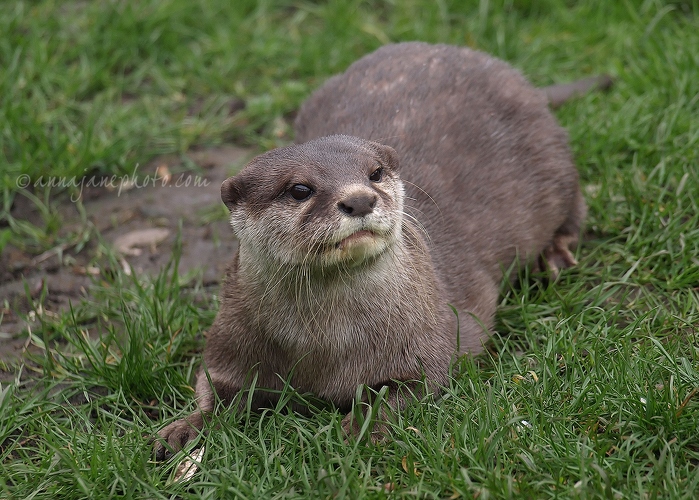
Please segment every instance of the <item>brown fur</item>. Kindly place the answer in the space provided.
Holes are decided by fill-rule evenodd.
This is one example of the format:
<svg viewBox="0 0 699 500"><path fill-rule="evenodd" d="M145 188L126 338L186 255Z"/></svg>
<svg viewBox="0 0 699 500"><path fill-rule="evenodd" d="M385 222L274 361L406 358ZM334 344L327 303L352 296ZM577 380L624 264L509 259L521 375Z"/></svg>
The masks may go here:
<svg viewBox="0 0 699 500"><path fill-rule="evenodd" d="M229 208L233 227L241 247L228 271L223 289L219 313L208 335L204 363L218 397L228 402L256 376L256 386L280 390L287 378L297 390L312 392L348 409L360 383L373 387L425 378L435 387L446 382L455 352L478 354L492 324L502 272L516 262L535 261L540 255L555 270L575 263L568 249L576 243L585 208L564 132L548 110L546 97L507 64L482 53L463 48L419 43L405 43L383 47L353 64L344 74L329 79L301 108L296 123L298 145L271 151L256 158L239 174L222 184L222 198ZM201 412L164 428L159 435L175 450L196 435L203 422ZM213 411L214 397L208 378L200 374L196 388L198 404L203 412ZM288 194L296 183L314 187L314 196L300 203ZM339 204L360 201L369 213L361 218L346 215ZM256 391L255 408L275 402L275 394ZM373 235L353 242L342 238L364 228ZM379 166L385 175L379 183L367 179ZM391 405L399 401L394 389L387 398ZM351 418L344 419L345 429L352 430ZM449 305L458 310L458 322ZM166 450L158 444L159 456Z"/></svg>

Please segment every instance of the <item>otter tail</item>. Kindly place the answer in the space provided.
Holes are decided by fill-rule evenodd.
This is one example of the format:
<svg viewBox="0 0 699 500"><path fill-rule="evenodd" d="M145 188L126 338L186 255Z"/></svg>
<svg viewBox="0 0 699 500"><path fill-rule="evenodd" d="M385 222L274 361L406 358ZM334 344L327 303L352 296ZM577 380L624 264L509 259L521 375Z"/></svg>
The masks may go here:
<svg viewBox="0 0 699 500"><path fill-rule="evenodd" d="M543 88L544 91L552 108L557 108L573 97L582 95L592 90L607 90L612 86L613 82L611 77L603 74L598 76L586 78L578 81L567 84L561 84L548 86Z"/></svg>

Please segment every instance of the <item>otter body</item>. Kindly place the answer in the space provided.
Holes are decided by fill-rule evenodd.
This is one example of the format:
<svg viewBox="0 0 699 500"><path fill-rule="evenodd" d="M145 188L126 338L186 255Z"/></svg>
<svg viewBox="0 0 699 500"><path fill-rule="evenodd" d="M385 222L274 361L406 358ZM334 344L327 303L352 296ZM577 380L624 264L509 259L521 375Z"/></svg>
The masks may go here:
<svg viewBox="0 0 699 500"><path fill-rule="evenodd" d="M230 210L232 227L241 244L227 273L217 317L208 334L203 364L220 399L229 401L256 377L255 386L280 391L287 380L300 392L310 391L348 410L360 383L376 388L389 385L388 404L398 404L395 382L425 379L434 389L448 380L450 362L461 353L479 353L492 325L503 271L542 258L553 272L575 263L569 249L576 244L585 209L564 131L548 110L546 96L507 64L482 53L452 46L405 43L382 48L352 64L345 73L331 78L303 104L296 121L297 144L262 154L222 185L222 198ZM202 425L202 413L197 412L162 429L160 436L175 450L194 437ZM196 388L197 402L203 412L213 411L215 397L207 377L200 373ZM254 408L275 403L274 392L255 391ZM342 424L351 433L350 416ZM166 450L158 443L159 456Z"/></svg>

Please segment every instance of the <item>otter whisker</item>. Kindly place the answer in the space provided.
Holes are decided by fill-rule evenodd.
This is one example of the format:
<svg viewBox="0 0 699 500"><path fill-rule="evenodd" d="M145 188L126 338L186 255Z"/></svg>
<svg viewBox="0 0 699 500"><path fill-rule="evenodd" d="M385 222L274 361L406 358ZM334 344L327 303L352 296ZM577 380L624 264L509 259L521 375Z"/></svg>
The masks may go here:
<svg viewBox="0 0 699 500"><path fill-rule="evenodd" d="M428 198L439 211L441 215L442 213L441 208L434 198L426 191L418 185L415 183L403 179L403 182L410 185L414 187L426 195Z"/></svg>

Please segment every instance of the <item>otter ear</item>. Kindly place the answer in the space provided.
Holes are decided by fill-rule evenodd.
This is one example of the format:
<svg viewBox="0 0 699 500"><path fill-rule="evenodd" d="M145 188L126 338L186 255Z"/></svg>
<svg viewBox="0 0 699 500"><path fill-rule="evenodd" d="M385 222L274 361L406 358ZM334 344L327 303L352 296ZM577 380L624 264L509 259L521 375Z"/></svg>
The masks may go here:
<svg viewBox="0 0 699 500"><path fill-rule="evenodd" d="M395 171L399 171L399 161L397 152L393 148L389 146L378 143L373 143L375 151L376 151L381 159L382 164L388 166L391 170Z"/></svg>
<svg viewBox="0 0 699 500"><path fill-rule="evenodd" d="M224 181L221 186L221 199L231 212L244 198L245 190L245 184L240 174L229 178Z"/></svg>

